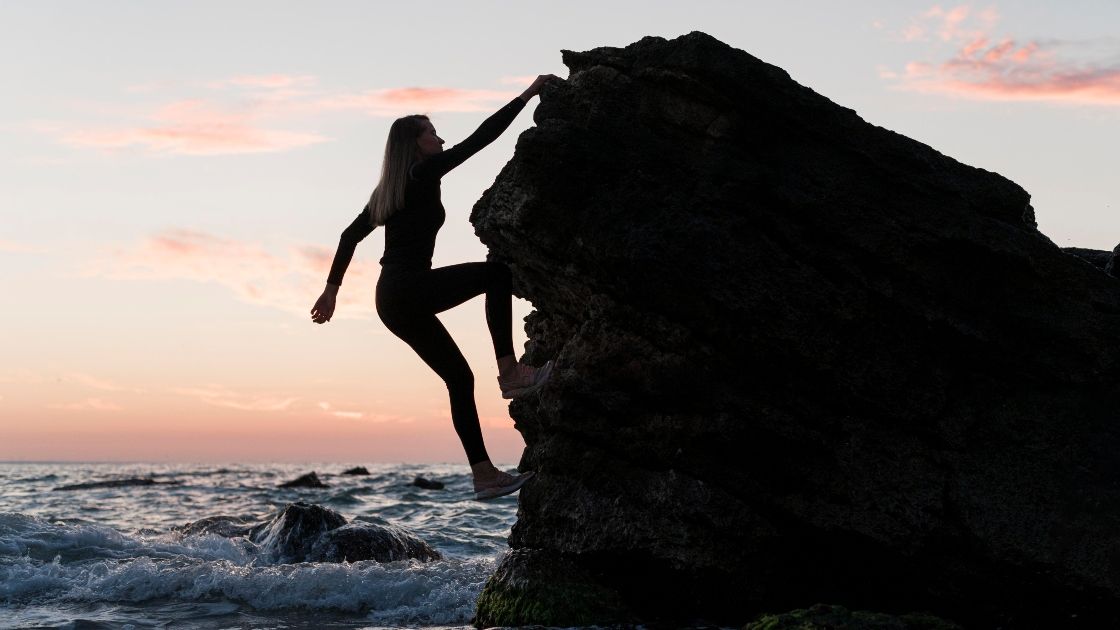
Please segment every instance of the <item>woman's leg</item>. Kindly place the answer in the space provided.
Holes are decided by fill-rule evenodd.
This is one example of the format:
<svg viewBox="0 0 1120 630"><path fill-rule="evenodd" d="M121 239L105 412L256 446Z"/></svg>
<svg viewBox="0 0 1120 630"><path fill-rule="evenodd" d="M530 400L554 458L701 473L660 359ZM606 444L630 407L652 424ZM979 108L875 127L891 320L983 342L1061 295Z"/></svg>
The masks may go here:
<svg viewBox="0 0 1120 630"><path fill-rule="evenodd" d="M503 360L514 356L512 336L512 276L507 266L497 262L475 262L454 265L433 269L423 274L423 279L418 282L418 288L423 287L425 302L432 313L442 312L460 304L482 293L486 295L485 311L487 324L492 340L496 357Z"/></svg>
<svg viewBox="0 0 1120 630"><path fill-rule="evenodd" d="M484 445L474 398L474 376L466 360L446 329L434 315L417 312L388 313L388 317L379 309L382 320L393 333L407 343L444 381L449 393L453 424L472 467L479 463L488 464L489 458Z"/></svg>

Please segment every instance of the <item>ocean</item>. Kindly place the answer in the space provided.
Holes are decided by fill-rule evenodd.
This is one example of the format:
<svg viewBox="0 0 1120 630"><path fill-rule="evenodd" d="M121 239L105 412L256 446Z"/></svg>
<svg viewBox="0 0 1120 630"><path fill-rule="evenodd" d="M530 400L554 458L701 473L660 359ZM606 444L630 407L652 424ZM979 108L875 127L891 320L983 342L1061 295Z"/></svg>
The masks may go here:
<svg viewBox="0 0 1120 630"><path fill-rule="evenodd" d="M485 502L474 501L469 468L464 464L367 464L368 476L341 475L348 466L337 464L0 463L0 628L286 628L469 627L478 594L508 547L507 538L516 518L517 494ZM443 560L280 563L271 561L249 539L208 534L183 536L173 528L207 517L230 516L262 521L289 504L300 501L335 510L350 522L393 524L409 530L443 555ZM149 476L156 484L56 491L60 486ZM328 488L281 488L277 485L314 470ZM410 485L416 476L445 483L443 490L429 490Z"/></svg>

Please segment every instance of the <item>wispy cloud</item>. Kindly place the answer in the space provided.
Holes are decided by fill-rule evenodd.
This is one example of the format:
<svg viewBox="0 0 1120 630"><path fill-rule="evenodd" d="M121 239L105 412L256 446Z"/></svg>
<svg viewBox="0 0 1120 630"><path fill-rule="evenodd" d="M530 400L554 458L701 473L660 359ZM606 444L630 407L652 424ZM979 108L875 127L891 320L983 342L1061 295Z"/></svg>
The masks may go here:
<svg viewBox="0 0 1120 630"><path fill-rule="evenodd" d="M926 42L939 61L917 60L907 63L901 71L880 66L879 75L901 89L980 99L1049 101L1077 104L1120 105L1120 40L1108 39L1075 42L1052 39L1026 39L997 35L995 29L1000 17L995 8L975 9L968 4L946 9L937 5L920 14L896 34L896 39L905 42Z"/></svg>
<svg viewBox="0 0 1120 630"><path fill-rule="evenodd" d="M318 402L318 407L325 412L335 417L355 419L361 419L364 415L364 413L360 411L349 411L336 409L329 403L324 401Z"/></svg>
<svg viewBox="0 0 1120 630"><path fill-rule="evenodd" d="M319 134L264 128L257 123L258 113L250 110L237 110L196 99L168 103L160 107L149 116L150 124L146 126L86 129L67 132L60 139L71 146L117 149L139 146L156 153L195 155L205 155L274 152L320 143L330 139Z"/></svg>
<svg viewBox="0 0 1120 630"><path fill-rule="evenodd" d="M122 279L145 280L171 280L178 279L219 284L228 288L242 301L273 307L310 318L309 312L313 301L320 293L334 255L334 250L321 246L294 244L280 249L279 253L265 249L261 244L241 241L194 230L170 229L151 236L134 245L118 248L89 263L83 271L85 275ZM339 317L368 318L368 298L351 291L339 294L337 311ZM352 263L347 272L347 283L372 282L369 270Z"/></svg>
<svg viewBox="0 0 1120 630"><path fill-rule="evenodd" d="M124 385L95 376L83 373L68 373L63 377L63 381L73 382L88 388L103 391L119 392L142 393L146 390L138 388Z"/></svg>
<svg viewBox="0 0 1120 630"><path fill-rule="evenodd" d="M248 411L270 412L287 411L295 403L301 399L297 397L267 395L263 396L234 391L224 386L212 384L199 387L180 387L172 388L170 392L193 398L207 404L220 407Z"/></svg>
<svg viewBox="0 0 1120 630"><path fill-rule="evenodd" d="M370 116L395 118L409 113L460 112L489 112L518 93L505 89L496 90L433 86L410 86L362 90L328 89L320 87L316 77L308 75L266 74L236 76L189 86L178 86L156 83L129 86L125 90L134 94L155 95L165 92L196 92L191 95L163 102L121 124L78 125L41 120L35 128L70 146L115 151L139 148L153 154L170 155L209 155L275 152L295 149L329 141L330 137L308 130L327 116L347 112ZM526 86L536 77L506 76L498 80L503 85Z"/></svg>
<svg viewBox="0 0 1120 630"><path fill-rule="evenodd" d="M48 408L72 411L120 411L122 407L113 402L103 400L99 398L87 398L79 402L48 404Z"/></svg>

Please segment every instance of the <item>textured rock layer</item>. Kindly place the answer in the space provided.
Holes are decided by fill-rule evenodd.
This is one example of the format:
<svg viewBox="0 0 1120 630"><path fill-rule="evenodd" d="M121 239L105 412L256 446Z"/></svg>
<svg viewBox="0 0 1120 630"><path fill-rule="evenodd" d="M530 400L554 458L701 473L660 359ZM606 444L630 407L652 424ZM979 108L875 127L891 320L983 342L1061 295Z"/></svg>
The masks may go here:
<svg viewBox="0 0 1120 630"><path fill-rule="evenodd" d="M650 37L626 47L562 53L570 79L546 91L513 157L473 209L472 220L481 239L515 271L515 290L537 308L527 321L530 361L557 360L557 371L540 396L510 406L528 446L521 465L538 476L523 488L509 555L481 599L476 623L515 623L587 621L579 605L535 617L531 603L564 601L548 568L568 563L589 592L612 593L618 605L601 619L711 619L742 624L758 612L793 609L824 600L882 612L928 611L962 623L1100 623L1120 601L1120 436L1116 423L1120 399L1120 282L1060 249L1037 231L1027 192L998 174L964 165L916 141L879 127L791 80L784 71L698 32L669 41Z"/></svg>

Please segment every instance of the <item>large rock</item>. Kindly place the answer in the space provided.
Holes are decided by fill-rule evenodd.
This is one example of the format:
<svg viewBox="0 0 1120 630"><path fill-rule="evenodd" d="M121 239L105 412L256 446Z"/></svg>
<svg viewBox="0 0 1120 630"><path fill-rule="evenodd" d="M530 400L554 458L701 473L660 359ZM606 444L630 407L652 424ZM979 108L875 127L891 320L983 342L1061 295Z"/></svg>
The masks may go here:
<svg viewBox="0 0 1120 630"><path fill-rule="evenodd" d="M599 619L704 619L741 624L766 611L798 609L822 601L889 613L929 612L971 627L1030 625L1102 627L1117 623L1120 594L1120 282L1058 248L1037 230L1028 192L1000 175L960 163L920 143L872 124L791 79L784 71L696 31L671 41L649 36L629 46L562 53L571 75L565 84L545 88L531 128L519 137L514 157L475 206L471 218L481 239L514 270L516 292L537 308L527 320L530 362L556 358L557 370L540 395L514 401L510 410L528 444L520 468L537 470L536 480L522 489L509 555L482 593L476 624L587 623L579 604L557 608L572 582L551 592L552 563L570 563L590 592L617 594L619 606Z"/></svg>
<svg viewBox="0 0 1120 630"><path fill-rule="evenodd" d="M406 530L394 525L381 525L369 523L348 523L340 513L318 505L296 502L286 506L265 521L255 524L241 517L219 516L208 517L174 528L182 536L211 534L228 537L244 537L254 543L261 558L270 563L333 562L372 560L383 562L410 559L425 561L441 559L441 555L425 542Z"/></svg>

